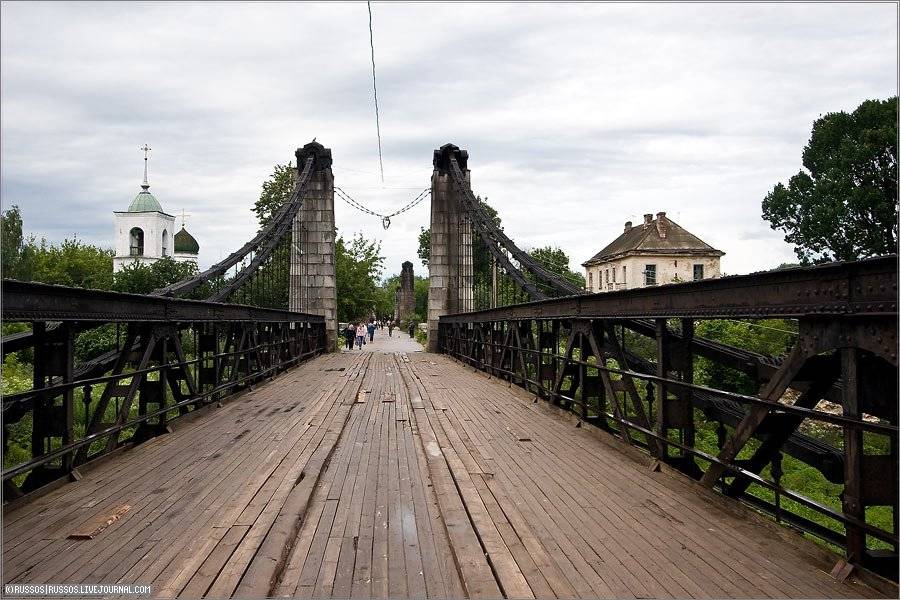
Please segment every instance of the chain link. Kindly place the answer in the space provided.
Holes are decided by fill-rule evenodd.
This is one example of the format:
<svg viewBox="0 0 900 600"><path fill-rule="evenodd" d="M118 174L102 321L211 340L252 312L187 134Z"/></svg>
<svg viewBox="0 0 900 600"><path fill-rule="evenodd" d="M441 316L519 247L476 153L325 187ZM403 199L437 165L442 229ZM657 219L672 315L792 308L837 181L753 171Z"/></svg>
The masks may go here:
<svg viewBox="0 0 900 600"><path fill-rule="evenodd" d="M413 200L398 210L390 214L386 215L378 213L369 209L353 198L339 187L335 186L334 189L337 193L339 197L351 206L364 213L381 218L384 229L388 229L390 225L390 219L411 209L421 202L431 191L430 187L425 189Z"/></svg>

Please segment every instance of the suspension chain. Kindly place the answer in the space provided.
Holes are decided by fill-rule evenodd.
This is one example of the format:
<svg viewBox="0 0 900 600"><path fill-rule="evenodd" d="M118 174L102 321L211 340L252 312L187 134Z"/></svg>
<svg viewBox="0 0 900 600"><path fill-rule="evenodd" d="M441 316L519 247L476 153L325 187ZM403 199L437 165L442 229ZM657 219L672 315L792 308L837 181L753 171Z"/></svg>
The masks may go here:
<svg viewBox="0 0 900 600"><path fill-rule="evenodd" d="M369 209L353 198L339 187L335 186L334 189L337 193L339 197L351 206L364 213L381 218L384 229L388 229L391 223L390 219L411 209L421 202L425 197L431 193L431 188L424 189L417 197L398 210L390 214L386 215L378 213Z"/></svg>

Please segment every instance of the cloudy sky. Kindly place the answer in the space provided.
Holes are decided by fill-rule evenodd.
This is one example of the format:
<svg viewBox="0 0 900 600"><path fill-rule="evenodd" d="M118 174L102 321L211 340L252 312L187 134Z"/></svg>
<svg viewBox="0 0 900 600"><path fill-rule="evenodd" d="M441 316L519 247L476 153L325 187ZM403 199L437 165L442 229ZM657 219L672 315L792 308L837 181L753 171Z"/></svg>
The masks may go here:
<svg viewBox="0 0 900 600"><path fill-rule="evenodd" d="M760 202L773 185L797 172L813 120L827 112L853 109L864 100L897 94L897 6L893 4L488 4L372 3L385 176L383 186L378 171L366 3L3 3L0 24L0 193L4 207L20 205L27 231L55 242L74 235L86 241L112 247L113 210L125 210L140 186L143 142L151 145L151 190L170 214L191 213L187 226L201 244L201 267L214 263L249 239L257 228L250 209L273 165L291 160L295 149L315 137L333 151L335 184L378 212L392 212L429 185L432 150L449 141L469 150L473 189L498 209L507 232L523 248L557 244L570 255L575 268L622 232L623 222L661 211L725 253L722 270L731 275L770 268L794 259L792 248L760 218ZM398 272L402 260L416 260L417 233L429 218L428 202L394 220L391 229L335 199L339 232L348 237L358 231L382 242L387 273Z"/></svg>

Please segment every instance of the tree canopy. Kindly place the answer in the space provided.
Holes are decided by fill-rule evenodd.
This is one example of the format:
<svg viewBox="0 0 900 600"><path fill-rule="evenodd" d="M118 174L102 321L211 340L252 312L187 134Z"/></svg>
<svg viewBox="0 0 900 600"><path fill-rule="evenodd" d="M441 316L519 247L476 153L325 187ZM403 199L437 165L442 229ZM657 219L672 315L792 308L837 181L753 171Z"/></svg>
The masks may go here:
<svg viewBox="0 0 900 600"><path fill-rule="evenodd" d="M378 284L382 271L384 259L378 242L366 240L361 233L357 233L348 244L342 237L338 237L335 244L335 265L337 292L338 321L367 320L373 313L380 317L393 313L393 292L388 293L386 289Z"/></svg>
<svg viewBox="0 0 900 600"><path fill-rule="evenodd" d="M772 228L786 232L785 240L795 245L795 252L803 264L836 260L851 260L896 252L898 237L897 212L897 96L884 100L867 100L851 113L841 112L828 113L814 122L810 139L802 154L803 170L790 178L787 186L779 182L762 202L763 217L770 222Z"/></svg>
<svg viewBox="0 0 900 600"><path fill-rule="evenodd" d="M122 269L115 274L112 288L117 291L131 293L144 294L190 277L198 272L197 265L192 262L185 262L175 261L170 255L147 265L143 265L136 262L124 265Z"/></svg>
<svg viewBox="0 0 900 600"><path fill-rule="evenodd" d="M529 251L528 254L548 270L562 276L572 283L584 289L585 285L585 281L584 276L580 273L570 270L569 266L570 262L569 256L561 249L557 247L546 246Z"/></svg>
<svg viewBox="0 0 900 600"><path fill-rule="evenodd" d="M280 207L288 200L293 189L295 170L290 162L285 165L275 165L272 173L268 179L263 182L259 199L255 203L253 209L261 228L266 226Z"/></svg>

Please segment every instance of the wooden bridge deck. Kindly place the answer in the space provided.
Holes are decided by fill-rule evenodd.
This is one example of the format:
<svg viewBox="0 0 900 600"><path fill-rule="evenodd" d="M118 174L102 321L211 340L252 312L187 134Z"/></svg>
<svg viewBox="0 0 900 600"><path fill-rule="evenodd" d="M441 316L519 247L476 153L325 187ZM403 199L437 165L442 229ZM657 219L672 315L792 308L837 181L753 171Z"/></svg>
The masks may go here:
<svg viewBox="0 0 900 600"><path fill-rule="evenodd" d="M573 421L516 388L475 373L443 356L414 352L405 334L390 340L380 334L367 351L324 356L299 367L196 420L91 469L82 478L5 514L3 533L3 582L68 583L149 583L157 596L418 597L561 597L877 597L879 592L859 582L838 583L825 572L832 564L818 547L677 475L649 471L649 458L628 451L616 440ZM127 505L128 511L92 539L68 539L73 532L94 526Z"/></svg>

